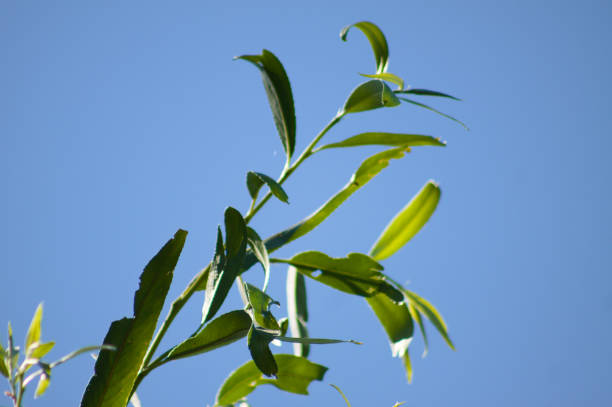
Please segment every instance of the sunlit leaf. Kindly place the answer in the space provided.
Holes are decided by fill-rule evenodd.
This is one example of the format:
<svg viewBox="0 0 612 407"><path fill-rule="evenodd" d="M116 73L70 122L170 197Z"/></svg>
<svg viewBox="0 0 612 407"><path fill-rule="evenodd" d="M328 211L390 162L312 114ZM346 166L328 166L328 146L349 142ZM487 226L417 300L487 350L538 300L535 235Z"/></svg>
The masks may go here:
<svg viewBox="0 0 612 407"><path fill-rule="evenodd" d="M86 389L80 407L125 407L129 400L131 391L151 340L173 276L173 272L185 242L187 232L183 230L178 230L173 239L169 240L159 252L148 263L140 277L140 284L134 298L134 317L121 319L112 323L102 343L115 346L115 350L102 349L95 364L95 372Z"/></svg>
<svg viewBox="0 0 612 407"><path fill-rule="evenodd" d="M50 376L47 372L43 372L40 376L38 384L36 388L34 398L37 398L43 395L47 389L50 383Z"/></svg>
<svg viewBox="0 0 612 407"><path fill-rule="evenodd" d="M36 310L27 332L25 345L26 353L29 357L32 345L39 342L41 338L41 326L43 311L43 307L42 303L38 305Z"/></svg>
<svg viewBox="0 0 612 407"><path fill-rule="evenodd" d="M216 318L209 323L200 331L196 335L189 338L172 349L166 358L168 360L173 360L191 356L207 352L223 346L228 345L246 336L252 324L251 317L244 311L240 310L230 312L222 315Z"/></svg>
<svg viewBox="0 0 612 407"><path fill-rule="evenodd" d="M404 80L396 75L390 73L384 72L385 73L371 74L360 74L360 75L368 78L377 79L383 80L394 84L398 86L399 90L399 91L403 90L404 84Z"/></svg>
<svg viewBox="0 0 612 407"><path fill-rule="evenodd" d="M262 291L266 291L269 281L270 271L270 267L269 256L265 245L260 237L255 230L247 226L247 238L249 246L264 269L264 282L262 287Z"/></svg>
<svg viewBox="0 0 612 407"><path fill-rule="evenodd" d="M239 274L246 253L247 237L246 224L240 213L232 207L228 207L225 212L225 226L226 234L225 255L223 251L222 235L219 229L218 231L216 250L208 277L205 300L202 313L202 323L204 324L213 318L223 303L234 281Z"/></svg>
<svg viewBox="0 0 612 407"><path fill-rule="evenodd" d="M362 343L358 341L352 340L330 339L326 338L309 338L311 337L306 338L292 337L280 336L276 336L273 338L284 342L304 344L330 344L347 343L351 343L359 345L362 345Z"/></svg>
<svg viewBox="0 0 612 407"><path fill-rule="evenodd" d="M340 34L341 39L345 42L349 30L351 27L355 27L361 30L366 36L371 45L375 58L377 73L385 72L387 68L389 55L388 46L385 36L379 28L373 23L365 21L362 21L343 28Z"/></svg>
<svg viewBox="0 0 612 407"><path fill-rule="evenodd" d="M273 179L265 174L254 172L249 171L247 174L247 185L250 195L252 199L256 199L258 193L261 187L265 183L269 187L272 194L284 203L288 203L288 196L280 184L279 184Z"/></svg>
<svg viewBox="0 0 612 407"><path fill-rule="evenodd" d="M457 101L461 101L461 99L455 97L441 92L424 89L411 89L403 90L398 90L393 91L397 94L412 94L426 96L433 96L449 98Z"/></svg>
<svg viewBox="0 0 612 407"><path fill-rule="evenodd" d="M412 318L416 321L419 326L420 331L422 335L424 344L424 351L422 357L426 356L428 352L428 339L426 331L422 317L420 311L416 309L412 302L408 301L408 308Z"/></svg>
<svg viewBox="0 0 612 407"><path fill-rule="evenodd" d="M351 407L351 405L347 398L344 394L339 387L333 384L330 384L331 388L332 387L341 395L348 407Z"/></svg>
<svg viewBox="0 0 612 407"><path fill-rule="evenodd" d="M267 50L263 50L262 55L244 55L235 58L238 59L243 59L252 63L260 69L264 86L273 115L276 126L289 161L294 151L296 135L296 122L293 97L289 80L287 75L281 63L275 55Z"/></svg>
<svg viewBox="0 0 612 407"><path fill-rule="evenodd" d="M410 357L408 349L407 348L406 352L403 357L404 367L406 372L407 380L410 384L412 381L413 375L413 371Z"/></svg>
<svg viewBox="0 0 612 407"><path fill-rule="evenodd" d="M397 133L375 132L365 132L344 140L340 142L324 145L316 150L322 150L331 148L352 147L370 145L403 146L413 147L414 146L446 146L446 143L437 138L427 135L409 134Z"/></svg>
<svg viewBox="0 0 612 407"><path fill-rule="evenodd" d="M9 376L9 370L6 362L5 359L7 355L5 350L4 349L0 343L0 372L3 376L8 378Z"/></svg>
<svg viewBox="0 0 612 407"><path fill-rule="evenodd" d="M317 281L347 293L368 297L382 293L397 302L403 301L403 294L390 284L382 273L383 267L369 256L358 253L351 253L345 258L332 258L323 253L315 251L309 251L298 254L287 260L275 260L293 265L301 273Z"/></svg>
<svg viewBox="0 0 612 407"><path fill-rule="evenodd" d="M287 299L288 317L290 330L293 337L304 338L308 338L307 323L308 319L307 300L304 276L296 270L294 266L289 266L287 273L287 283L286 287ZM295 356L301 356L308 357L310 348L308 344L294 343L293 349Z"/></svg>
<svg viewBox="0 0 612 407"><path fill-rule="evenodd" d="M370 80L359 85L352 91L345 103L343 109L343 113L354 113L371 110L383 107L392 107L400 105L400 101L389 87L382 80Z"/></svg>
<svg viewBox="0 0 612 407"><path fill-rule="evenodd" d="M412 199L390 222L375 243L370 252L373 258L377 260L383 260L391 256L413 238L429 219L435 210L440 198L440 189L436 182L429 180L422 188Z"/></svg>
<svg viewBox="0 0 612 407"><path fill-rule="evenodd" d="M276 335L280 334L280 326L270 311L270 307L273 303L278 305L278 302L274 301L271 297L251 284L245 283L245 290L248 302L248 306L246 310L252 318L254 324L257 328L261 328Z"/></svg>
<svg viewBox="0 0 612 407"><path fill-rule="evenodd" d="M400 147L391 149L375 154L364 161L353 175L347 184L337 193L312 214L297 224L265 240L265 243L269 253L300 237L308 233L314 229L320 224L347 199L356 191L367 183L383 169L388 166L391 159L398 159L403 157L408 148L406 147ZM256 260L254 256L246 261L245 269L248 269Z"/></svg>
<svg viewBox="0 0 612 407"><path fill-rule="evenodd" d="M438 114L451 120L456 122L462 126L467 130L469 130L469 129L466 124L455 118L429 106L413 100L402 97L397 98L404 101L415 105L426 109Z"/></svg>
<svg viewBox="0 0 612 407"><path fill-rule="evenodd" d="M39 359L43 357L54 347L55 343L56 342L49 342L45 343L38 343L38 345L31 347L31 349L29 357L35 359Z"/></svg>
<svg viewBox="0 0 612 407"><path fill-rule="evenodd" d="M415 293L408 290L403 290L413 305L431 322L441 335L451 349L455 350L455 347L448 334L448 330L446 324L441 315L433 305L428 301Z"/></svg>
<svg viewBox="0 0 612 407"><path fill-rule="evenodd" d="M218 406L226 406L237 402L252 392L258 386L264 384L269 384L285 391L304 395L308 394L308 387L311 382L315 380L321 381L328 369L321 365L311 362L305 358L292 355L283 354L279 354L275 356L278 367L278 371L275 379L270 379L264 378L261 372L255 365L253 361L248 362L230 374L221 387L217 395L215 405Z"/></svg>

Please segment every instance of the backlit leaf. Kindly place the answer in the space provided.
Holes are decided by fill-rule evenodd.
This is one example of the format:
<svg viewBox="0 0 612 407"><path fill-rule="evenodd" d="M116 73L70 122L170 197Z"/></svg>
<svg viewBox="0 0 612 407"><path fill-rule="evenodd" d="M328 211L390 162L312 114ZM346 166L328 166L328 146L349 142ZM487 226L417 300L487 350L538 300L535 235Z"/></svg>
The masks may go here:
<svg viewBox="0 0 612 407"><path fill-rule="evenodd" d="M428 351L428 339L426 331L422 317L420 311L416 309L412 302L408 301L408 308L413 320L415 320L419 326L420 331L422 335L424 343L424 351L422 355L423 359L427 355Z"/></svg>
<svg viewBox="0 0 612 407"><path fill-rule="evenodd" d="M370 74L360 74L360 75L368 78L384 80L385 81L390 82L398 86L400 92L402 89L403 91L404 83L403 79L393 74L385 72L386 73Z"/></svg>
<svg viewBox="0 0 612 407"><path fill-rule="evenodd" d="M397 98L404 101L415 105L431 111L449 119L453 121L454 121L462 126L467 130L469 130L469 129L466 124L455 118L437 110L429 106L413 100L402 97Z"/></svg>
<svg viewBox="0 0 612 407"><path fill-rule="evenodd" d="M315 380L321 381L328 369L321 365L311 362L305 358L292 355L283 354L279 354L275 356L278 367L278 371L275 379L270 379L264 378L261 372L255 365L253 361L248 362L230 374L221 387L216 398L215 406L225 406L233 404L237 402L249 394L258 386L264 384L269 384L285 391L304 395L308 394L308 387L311 382Z"/></svg>
<svg viewBox="0 0 612 407"><path fill-rule="evenodd" d="M298 273L294 266L289 266L287 274L287 286L286 284L287 299L288 317L290 330L293 337L304 338L308 337L307 325L308 317L306 288L303 274ZM294 355L308 357L310 348L308 344L296 343L293 345Z"/></svg>
<svg viewBox="0 0 612 407"><path fill-rule="evenodd" d="M374 132L365 132L336 143L333 143L321 146L318 150L322 150L331 148L352 147L370 145L403 146L446 146L446 143L441 141L437 138L426 135L410 134L396 133Z"/></svg>
<svg viewBox="0 0 612 407"><path fill-rule="evenodd" d="M176 346L171 350L166 359L173 360L191 356L207 352L232 343L246 336L252 324L251 317L244 311L240 310L230 312L222 315L214 319L195 335Z"/></svg>
<svg viewBox="0 0 612 407"><path fill-rule="evenodd" d="M441 315L433 305L428 301L415 293L408 290L403 290L412 304L431 322L441 335L451 349L455 350L455 347L448 334L448 330L446 324Z"/></svg>
<svg viewBox="0 0 612 407"><path fill-rule="evenodd" d="M44 394L48 387L50 383L50 376L46 373L42 373L39 380L38 384L36 388L34 398L37 398Z"/></svg>
<svg viewBox="0 0 612 407"><path fill-rule="evenodd" d="M402 89L394 91L397 94L412 94L426 96L433 96L449 98L457 101L461 101L461 99L455 97L441 92L424 89L411 89L401 90Z"/></svg>
<svg viewBox="0 0 612 407"><path fill-rule="evenodd" d="M247 296L248 306L246 310L251 317L254 325L258 328L264 329L269 333L277 335L280 333L280 326L270 311L270 306L274 304L278 305L278 302L274 301L271 297L251 284L245 283L245 291Z"/></svg>
<svg viewBox="0 0 612 407"><path fill-rule="evenodd" d="M3 376L8 378L9 376L9 370L5 360L7 354L6 352L0 343L0 372Z"/></svg>
<svg viewBox="0 0 612 407"><path fill-rule="evenodd" d="M383 260L391 256L408 242L422 228L432 215L436 208L440 197L440 188L434 181L428 181L423 187L401 211L392 219L373 246L370 253L375 260Z"/></svg>
<svg viewBox="0 0 612 407"><path fill-rule="evenodd" d="M345 103L343 109L343 113L354 113L371 110L383 107L392 107L400 105L400 101L389 87L382 80L370 80L359 85L352 91Z"/></svg>
<svg viewBox="0 0 612 407"><path fill-rule="evenodd" d="M387 68L389 55L388 46L385 36L379 28L373 23L365 21L362 21L343 28L340 34L340 38L345 42L349 30L351 27L355 27L361 30L366 36L371 45L374 54L376 65L377 73L385 72Z"/></svg>
<svg viewBox="0 0 612 407"><path fill-rule="evenodd" d="M247 185L251 198L255 199L261 187L265 183L269 187L272 194L284 203L288 203L288 196L280 184L279 184L273 179L265 174L254 172L249 171L247 174Z"/></svg>
<svg viewBox="0 0 612 407"><path fill-rule="evenodd" d="M86 389L80 407L125 407L129 400L130 394L153 334L173 276L173 272L184 244L187 232L183 230L178 230L173 239L169 240L159 252L148 263L140 277L140 284L134 298L134 317L121 319L112 323L102 343L114 346L115 350L102 349L95 364L95 372Z"/></svg>
<svg viewBox="0 0 612 407"><path fill-rule="evenodd" d="M261 55L244 55L235 58L238 59L243 59L252 63L260 69L264 85L277 129L279 134L289 161L294 151L296 135L296 122L293 97L289 80L287 75L281 63L275 55L269 51L264 49Z"/></svg>
<svg viewBox="0 0 612 407"><path fill-rule="evenodd" d="M54 347L55 343L56 342L49 342L45 343L40 343L36 346L31 347L31 352L29 357L33 359L39 359L43 357Z"/></svg>
<svg viewBox="0 0 612 407"><path fill-rule="evenodd" d="M41 326L43 311L43 307L42 303L38 305L36 310L27 332L25 345L26 353L29 357L32 345L38 343L41 338Z"/></svg>
<svg viewBox="0 0 612 407"><path fill-rule="evenodd" d="M270 272L270 265L268 253L264 243L255 230L247 226L247 237L248 243L251 249L261 264L264 269L264 282L261 290L265 292L268 285Z"/></svg>

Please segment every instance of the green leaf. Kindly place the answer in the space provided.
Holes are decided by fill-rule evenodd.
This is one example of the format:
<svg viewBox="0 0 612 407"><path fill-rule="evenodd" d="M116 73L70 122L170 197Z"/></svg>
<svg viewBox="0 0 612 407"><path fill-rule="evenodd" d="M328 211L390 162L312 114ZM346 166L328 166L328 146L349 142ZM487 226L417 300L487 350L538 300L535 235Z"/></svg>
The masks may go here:
<svg viewBox="0 0 612 407"><path fill-rule="evenodd" d="M208 276L205 300L202 313L202 325L212 319L223 303L235 279L240 273L246 251L247 239L246 224L240 213L232 207L228 207L225 212L225 223L226 237L225 254L223 255L222 233L218 229L217 245L211 269Z"/></svg>
<svg viewBox="0 0 612 407"><path fill-rule="evenodd" d="M426 331L423 320L421 314L409 300L408 302L408 308L411 315L414 320L418 323L420 331L422 335L424 343L424 351L422 355L423 359L427 355L428 351L428 339Z"/></svg>
<svg viewBox="0 0 612 407"><path fill-rule="evenodd" d="M343 109L343 113L354 113L371 110L383 107L392 107L400 105L400 101L389 87L382 80L370 80L359 85L352 91L344 105Z"/></svg>
<svg viewBox="0 0 612 407"><path fill-rule="evenodd" d="M272 304L279 304L265 293L256 287L246 283L244 285L248 303L247 311L251 317L254 325L259 329L260 328L276 335L280 333L280 326L272 314L269 309Z"/></svg>
<svg viewBox="0 0 612 407"><path fill-rule="evenodd" d="M255 230L247 226L247 239L248 243L256 257L262 265L264 269L264 281L262 291L266 291L269 281L270 271L270 267L269 256L265 245L260 237Z"/></svg>
<svg viewBox="0 0 612 407"><path fill-rule="evenodd" d="M43 306L41 302L37 308L34 315L27 332L25 345L26 353L29 356L31 352L32 345L36 344L40 341L41 337L41 324L43 312Z"/></svg>
<svg viewBox="0 0 612 407"><path fill-rule="evenodd" d="M365 132L339 142L321 146L318 150L322 150L331 148L352 147L370 145L403 146L446 146L446 143L437 138L426 135L410 134L396 133L374 132Z"/></svg>
<svg viewBox="0 0 612 407"><path fill-rule="evenodd" d="M9 371L5 358L7 357L7 353L4 349L0 343L0 374L7 378L9 377Z"/></svg>
<svg viewBox="0 0 612 407"><path fill-rule="evenodd" d="M408 383L412 383L413 371L410 357L408 349L406 352L403 357L404 367L406 372L407 378Z"/></svg>
<svg viewBox="0 0 612 407"><path fill-rule="evenodd" d="M429 219L435 210L440 198L440 189L436 182L429 180L422 188L412 199L390 222L375 243L370 252L373 258L380 261L389 257L395 253L417 234Z"/></svg>
<svg viewBox="0 0 612 407"><path fill-rule="evenodd" d="M147 265L140 277L140 285L134 296L134 317L121 319L112 323L104 340L104 344L113 345L117 350L103 349L99 354L95 367L95 372L86 389L80 407L125 407L128 403L131 391L149 345L173 277L173 272L185 242L187 232L179 229L175 234L151 260Z"/></svg>
<svg viewBox="0 0 612 407"><path fill-rule="evenodd" d="M280 336L274 336L274 340L275 339L285 342L293 343L306 344L328 344L347 343L351 343L359 345L362 345L362 343L354 340L342 340L338 339L318 338L308 338L290 337Z"/></svg>
<svg viewBox="0 0 612 407"><path fill-rule="evenodd" d="M247 185L250 195L252 199L256 199L258 193L261 187L264 183L268 185L272 194L284 203L288 203L288 196L280 184L270 177L264 174L250 171L247 174Z"/></svg>
<svg viewBox="0 0 612 407"><path fill-rule="evenodd" d="M40 377L35 393L34 398L37 398L43 395L47 389L50 383L50 376L47 372L43 372L40 376Z"/></svg>
<svg viewBox="0 0 612 407"><path fill-rule="evenodd" d="M380 294L366 299L382 325L389 339L393 357L403 358L408 354L408 350L413 338L414 326L412 317L405 303L396 304L384 295Z"/></svg>
<svg viewBox="0 0 612 407"><path fill-rule="evenodd" d="M433 96L449 98L457 101L461 101L461 99L455 97L445 93L424 89L413 89L401 90L402 89L394 91L397 94L412 94L426 96Z"/></svg>
<svg viewBox="0 0 612 407"><path fill-rule="evenodd" d="M375 58L377 73L382 73L386 71L388 63L389 54L387 41L381 30L373 23L365 21L362 21L343 28L340 34L340 38L345 42L349 30L351 27L355 27L361 30L366 36L371 45Z"/></svg>
<svg viewBox="0 0 612 407"><path fill-rule="evenodd" d="M272 353L269 348L269 344L274 338L274 336L266 332L259 330L253 324L248 333L247 342L250 353L253 360L258 369L266 376L272 376L276 375L278 371L278 367L273 354Z"/></svg>
<svg viewBox="0 0 612 407"><path fill-rule="evenodd" d="M339 387L333 384L330 384L330 386L331 386L341 395L348 407L351 407L351 405L347 398L344 394Z"/></svg>
<svg viewBox="0 0 612 407"><path fill-rule="evenodd" d="M384 268L369 256L358 253L351 253L345 258L332 258L323 253L315 251L309 251L298 254L287 260L277 260L294 266L301 273L317 281L344 292L367 297L382 293L397 302L403 301L403 294L388 283L385 276L381 272ZM315 272L319 269L321 273Z"/></svg>
<svg viewBox="0 0 612 407"><path fill-rule="evenodd" d="M441 315L433 305L428 301L415 293L405 289L404 292L410 301L415 307L418 310L424 314L427 318L435 327L451 349L455 350L454 345L449 336L447 326Z"/></svg>
<svg viewBox="0 0 612 407"><path fill-rule="evenodd" d="M456 122L462 126L467 130L469 130L469 129L466 124L455 118L437 110L429 106L413 100L402 97L397 98L404 101L415 105L431 111L449 119Z"/></svg>
<svg viewBox="0 0 612 407"><path fill-rule="evenodd" d="M29 357L33 359L40 359L46 355L54 346L55 342L40 343L36 346L31 347L31 352L29 356Z"/></svg>
<svg viewBox="0 0 612 407"><path fill-rule="evenodd" d="M269 51L264 49L261 55L245 55L234 58L237 59L243 59L252 63L260 69L264 85L277 129L289 161L294 151L296 135L296 121L293 98L290 83L287 75L281 63L275 55Z"/></svg>
<svg viewBox="0 0 612 407"><path fill-rule="evenodd" d="M286 289L287 295L288 317L290 330L293 337L304 338L308 337L307 325L308 317L306 288L303 274L299 273L294 266L289 266L287 274L287 282ZM308 357L310 348L308 344L297 343L293 345L294 355L299 356Z"/></svg>
<svg viewBox="0 0 612 407"><path fill-rule="evenodd" d="M222 315L214 319L195 335L186 340L172 349L166 358L168 360L174 360L207 352L223 346L228 345L246 336L252 324L251 317L244 311L240 310L230 312Z"/></svg>
<svg viewBox="0 0 612 407"><path fill-rule="evenodd" d="M399 89L395 92L397 93L398 91L402 91L404 86L404 82L403 79L394 74L388 73L384 72L386 73L370 74L360 74L361 76L374 79L378 79L386 81L397 85Z"/></svg>
<svg viewBox="0 0 612 407"><path fill-rule="evenodd" d="M279 354L275 356L278 367L276 379L269 379L263 378L261 371L256 367L253 361L248 362L230 374L221 387L217 395L215 405L218 406L226 406L237 402L249 394L258 386L264 384L268 384L273 385L281 390L298 394L308 395L308 387L311 382L315 380L322 381L328 368L318 364L311 362L305 358L292 355L283 354Z"/></svg>
<svg viewBox="0 0 612 407"><path fill-rule="evenodd" d="M378 153L370 157L364 161L353 175L348 183L337 193L312 214L297 224L265 240L265 243L269 253L296 239L310 232L320 224L349 197L356 191L367 183L383 169L388 166L390 159L398 159L403 157L407 149L406 147L399 147ZM254 258L245 264L245 270L255 262Z"/></svg>

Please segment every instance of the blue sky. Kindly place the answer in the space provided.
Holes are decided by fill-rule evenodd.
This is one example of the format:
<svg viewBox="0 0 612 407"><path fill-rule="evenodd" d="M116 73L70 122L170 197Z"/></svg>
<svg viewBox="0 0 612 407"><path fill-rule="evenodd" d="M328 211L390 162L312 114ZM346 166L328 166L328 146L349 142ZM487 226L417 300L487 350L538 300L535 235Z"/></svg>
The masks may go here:
<svg viewBox="0 0 612 407"><path fill-rule="evenodd" d="M327 122L362 78L356 74L375 70L367 40L355 30L344 44L337 36L342 26L365 19L380 25L390 45L390 71L404 77L409 85L449 92L464 101L422 100L469 123L470 131L427 111L406 106L364 113L343 120L325 139L334 142L364 131L429 133L449 142L445 149L419 148L385 170L313 233L277 252L280 257L315 248L337 257L352 251L366 252L391 218L430 177L441 183L442 200L430 222L404 249L383 263L387 272L433 302L445 317L458 350L452 353L430 327L430 353L422 360L420 338L413 343L414 382L406 384L400 361L391 358L385 335L363 301L308 282L312 336L361 339L363 347L345 344L316 347L311 359L330 367L325 382L312 384L310 397L291 395L261 387L250 398L252 405L340 406L344 403L327 382L340 386L354 406L391 406L400 399L410 406L483 405L510 406L599 406L612 404L610 316L612 312L610 182L612 59L611 6L605 2L388 1L384 6L354 1L290 3L116 2L94 5L77 2L3 2L0 18L0 177L4 192L0 205L0 251L3 261L0 321L11 321L21 341L36 305L44 300L43 338L57 341L52 357L101 341L111 321L131 314L133 294L143 266L179 227L190 231L169 296L173 299L212 255L216 228L228 204L245 212L250 202L243 178L250 169L274 176L282 169L283 155L259 76L252 66L232 56L269 49L281 59L291 79L297 114L299 152ZM252 222L261 235L269 235L303 218L344 185L361 161L378 148L323 152L306 162L285 185L291 205L272 201ZM223 350L177 362L149 375L139 391L144 406L211 404L224 376L249 358L245 343L239 342ZM77 405L93 369L92 359L85 356L57 369L48 392L37 402L28 397L25 405ZM197 297L173 327L161 347L171 346L192 332L199 321L202 299ZM285 268L274 267L270 291L283 302ZM234 290L226 310L242 306ZM248 280L261 284L261 272L250 271ZM284 304L274 314L284 317Z"/></svg>

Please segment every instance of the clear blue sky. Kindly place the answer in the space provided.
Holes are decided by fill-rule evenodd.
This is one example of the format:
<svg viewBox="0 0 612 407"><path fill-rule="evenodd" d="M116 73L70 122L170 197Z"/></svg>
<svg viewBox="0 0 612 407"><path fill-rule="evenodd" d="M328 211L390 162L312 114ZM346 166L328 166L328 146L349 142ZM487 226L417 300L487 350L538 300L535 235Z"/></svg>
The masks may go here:
<svg viewBox="0 0 612 407"><path fill-rule="evenodd" d="M343 25L366 19L381 25L390 43L390 71L404 77L410 85L449 92L465 101L426 100L470 124L470 133L432 113L405 106L351 116L327 136L337 141L362 131L421 132L449 141L446 149L421 148L388 168L312 234L280 251L279 257L314 248L339 257L351 251L366 252L389 220L430 177L439 182L444 195L431 221L411 243L384 264L387 272L436 304L447 321L458 351L452 353L430 327L430 355L421 360L422 341L413 342L414 383L406 384L400 361L391 358L385 335L361 298L340 295L309 280L312 336L358 338L364 346L334 345L314 348L311 359L330 367L325 381L340 386L355 406L390 406L402 399L410 406L611 406L612 312L610 181L612 62L612 7L606 2L391 1L380 3L351 1L292 3L149 2L3 2L0 9L0 144L2 295L0 299L0 323L11 321L21 342L36 304L44 300L43 338L58 342L50 356L58 357L78 347L100 343L111 321L130 315L139 273L148 260L179 227L190 231L169 297L174 297L211 257L216 227L227 204L246 211L249 201L243 178L249 169L275 175L282 169L283 156L258 73L248 63L232 61L232 56L269 49L281 59L292 81L297 113L299 151L335 113L353 87L361 81L358 72L372 72L374 64L366 39L355 31L344 44L337 36ZM301 219L342 186L373 148L324 152L306 163L285 186L292 204L270 203L252 223L265 237ZM211 404L224 376L249 358L245 343L239 341L228 349L171 364L151 374L139 391L144 407ZM85 356L55 370L49 392L35 403L29 395L26 406L77 406L94 367L91 358ZM266 387L251 396L252 405L343 406L343 402L328 384L314 383L309 397L290 395ZM197 298L168 334L164 349L190 333L199 321L202 298ZM283 301L285 269L273 269L271 292ZM234 290L229 308L241 306ZM260 283L262 275L255 270L249 278ZM284 305L274 313L284 316Z"/></svg>

